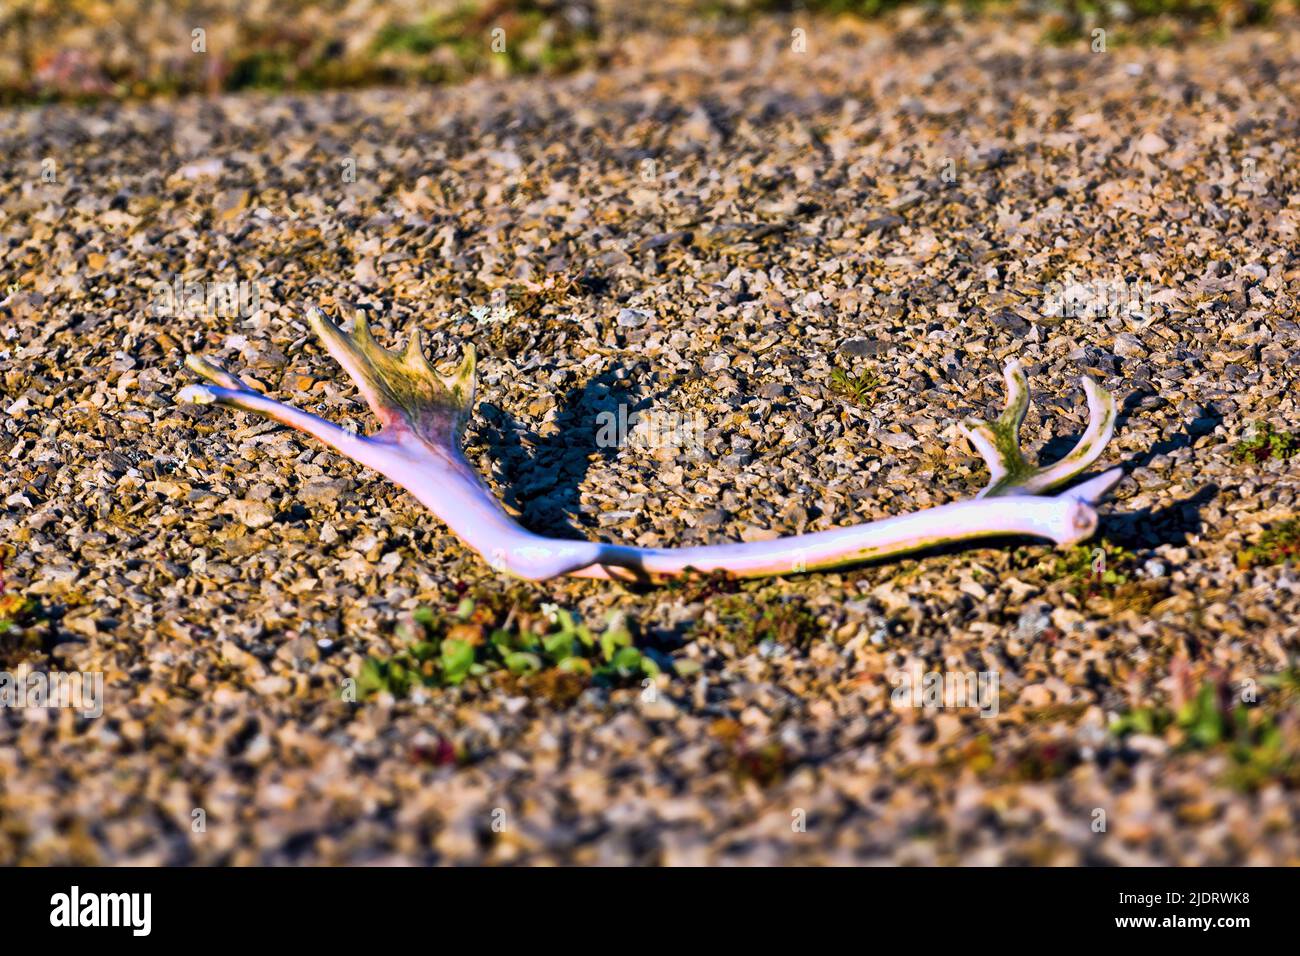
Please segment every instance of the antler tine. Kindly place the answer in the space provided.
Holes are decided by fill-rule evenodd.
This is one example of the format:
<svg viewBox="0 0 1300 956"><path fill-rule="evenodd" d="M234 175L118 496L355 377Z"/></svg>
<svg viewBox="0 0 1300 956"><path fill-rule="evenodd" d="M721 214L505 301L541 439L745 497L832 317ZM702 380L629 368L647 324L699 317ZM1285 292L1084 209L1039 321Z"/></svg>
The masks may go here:
<svg viewBox="0 0 1300 956"><path fill-rule="evenodd" d="M1089 407L1089 424L1071 452L1050 466L1041 467L1030 464L1020 449L1019 431L1029 405L1028 379L1019 360L1010 360L1004 370L1008 394L1005 411L992 423L969 416L958 427L985 460L990 470L990 482L978 496L982 498L1006 495L1040 494L1059 486L1080 474L1099 457L1112 436L1116 419L1116 406L1113 396L1088 375L1081 379Z"/></svg>
<svg viewBox="0 0 1300 956"><path fill-rule="evenodd" d="M357 435L319 417L290 405L274 400L252 389L242 380L215 363L196 355L188 355L184 363L193 371L214 384L195 384L187 386L178 393L178 400L193 404L221 404L267 417L317 437L350 458L382 471L389 451L378 443Z"/></svg>
<svg viewBox="0 0 1300 956"><path fill-rule="evenodd" d="M1004 367L1004 377L1007 388L1007 401L1003 412L994 422L987 422L971 416L959 424L959 428L986 461L991 477L989 486L979 495L986 498L1000 485L1012 482L1031 469L1019 450L1019 431L1029 407L1029 391L1027 377L1020 362L1013 359Z"/></svg>

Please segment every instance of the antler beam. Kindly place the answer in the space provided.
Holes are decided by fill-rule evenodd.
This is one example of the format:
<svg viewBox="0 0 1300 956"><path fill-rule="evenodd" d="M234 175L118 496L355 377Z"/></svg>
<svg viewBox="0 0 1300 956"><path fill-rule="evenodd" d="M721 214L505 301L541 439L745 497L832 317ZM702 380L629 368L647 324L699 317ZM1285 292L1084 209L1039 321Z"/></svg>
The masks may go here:
<svg viewBox="0 0 1300 956"><path fill-rule="evenodd" d="M1090 378L1083 378L1090 414L1089 425L1073 451L1058 462L1042 468L1029 464L1019 448L1019 430L1029 403L1028 381L1019 363L1012 360L1004 370L1009 394L1005 412L992 423L967 418L961 429L989 466L992 481L976 498L856 526L764 541L668 549L650 549L549 537L529 532L508 515L461 452L461 434L474 404L475 352L468 346L458 368L441 374L427 362L417 331L400 356L377 345L360 314L348 335L316 308L308 315L313 330L354 381L383 427L370 437L358 436L316 416L266 397L217 365L194 355L185 364L212 384L186 386L177 398L198 404L217 403L262 415L313 435L346 456L388 477L434 511L463 542L487 559L496 570L527 579L544 579L562 575L597 578L642 579L719 571L745 577L800 573L874 560L948 544L994 537L1027 536L1046 538L1064 547L1090 537L1098 525L1094 506L1123 476L1118 467L1052 497L1042 494L1078 476L1098 458L1114 431L1116 412L1113 397Z"/></svg>

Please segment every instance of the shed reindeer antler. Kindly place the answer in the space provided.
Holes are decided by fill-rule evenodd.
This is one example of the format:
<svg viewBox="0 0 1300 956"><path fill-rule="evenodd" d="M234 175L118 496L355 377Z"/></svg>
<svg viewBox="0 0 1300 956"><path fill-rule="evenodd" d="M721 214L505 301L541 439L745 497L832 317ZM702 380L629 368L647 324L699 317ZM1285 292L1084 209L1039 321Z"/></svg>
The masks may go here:
<svg viewBox="0 0 1300 956"><path fill-rule="evenodd" d="M213 384L187 386L178 397L185 402L222 404L263 415L313 435L354 460L390 478L435 512L461 540L501 571L532 580L567 575L596 578L644 579L719 571L750 578L831 568L974 539L1019 535L1047 538L1064 547L1093 535L1099 522L1093 506L1123 477L1115 468L1052 497L1041 494L1072 480L1097 459L1114 431L1116 412L1113 397L1088 377L1083 379L1090 412L1089 426L1072 452L1047 468L1029 465L1019 448L1019 430L1029 403L1028 381L1019 363L1012 360L1004 370L1009 393L1005 412L992 423L967 418L961 429L988 464L993 478L978 497L855 526L765 541L665 549L642 548L544 536L528 531L511 518L461 453L461 434L474 406L475 361L473 346L466 346L461 364L449 373L440 373L427 362L418 331L400 356L376 344L360 314L349 336L315 308L308 313L312 328L354 381L383 427L370 437L356 435L312 414L268 398L217 365L193 355L185 363Z"/></svg>

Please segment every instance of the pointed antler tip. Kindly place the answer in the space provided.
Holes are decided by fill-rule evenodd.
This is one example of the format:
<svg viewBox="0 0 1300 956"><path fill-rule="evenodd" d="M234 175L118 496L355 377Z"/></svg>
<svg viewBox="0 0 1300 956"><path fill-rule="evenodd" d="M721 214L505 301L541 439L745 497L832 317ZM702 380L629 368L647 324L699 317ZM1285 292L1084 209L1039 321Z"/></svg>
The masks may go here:
<svg viewBox="0 0 1300 956"><path fill-rule="evenodd" d="M185 357L185 366L197 375L210 381L221 387L237 391L247 391L248 387L238 376L234 375L218 364L199 355L190 353Z"/></svg>
<svg viewBox="0 0 1300 956"><path fill-rule="evenodd" d="M217 396L206 386L198 384L191 384L181 389L176 396L176 401L180 403L202 405L214 403Z"/></svg>

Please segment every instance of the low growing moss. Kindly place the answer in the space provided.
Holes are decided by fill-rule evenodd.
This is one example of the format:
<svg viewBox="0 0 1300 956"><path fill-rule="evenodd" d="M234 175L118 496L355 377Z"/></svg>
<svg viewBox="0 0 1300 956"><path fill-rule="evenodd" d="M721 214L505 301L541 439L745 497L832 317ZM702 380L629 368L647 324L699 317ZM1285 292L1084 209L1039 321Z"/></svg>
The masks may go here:
<svg viewBox="0 0 1300 956"><path fill-rule="evenodd" d="M1055 558L1054 574L1058 578L1069 578L1071 592L1082 599L1095 596L1114 598L1132 581L1137 559L1134 553L1105 539L1098 539L1074 547Z"/></svg>
<svg viewBox="0 0 1300 956"><path fill-rule="evenodd" d="M611 615L603 632L594 632L570 610L547 604L516 603L493 596L465 597L454 612L442 613L423 606L396 626L400 648L387 657L367 657L358 676L357 689L363 700L383 691L402 698L418 687L446 687L499 675L513 677L522 689L536 689L542 696L570 702L589 684L623 686L659 675L662 667L653 652L642 652L635 645L632 633L622 615Z"/></svg>
<svg viewBox="0 0 1300 956"><path fill-rule="evenodd" d="M820 630L814 615L801 598L774 601L758 599L752 591L723 595L711 605L716 624L694 623L692 630L694 637L709 636L729 641L742 653L747 653L765 641L802 651L806 650Z"/></svg>
<svg viewBox="0 0 1300 956"><path fill-rule="evenodd" d="M1106 602L1108 611L1129 610L1145 613L1170 594L1170 584L1167 578L1142 579L1138 574L1139 558L1137 554L1107 539L1098 538L1045 558L1038 557L1034 549L1019 549L1011 555L1010 566L1017 571L1031 571L1021 576L1031 581L1035 577L1031 570L1036 568L1043 584L1053 581L1062 581L1067 591L1081 603Z"/></svg>
<svg viewBox="0 0 1300 956"><path fill-rule="evenodd" d="M1275 431L1268 422L1254 425L1250 435L1238 441L1232 450L1232 458L1236 461L1243 462L1262 463L1269 460L1285 460L1300 452L1300 435Z"/></svg>
<svg viewBox="0 0 1300 956"><path fill-rule="evenodd" d="M837 366L832 371L830 377L831 391L860 405L869 406L874 404L875 394L884 384L884 380L871 370L856 375Z"/></svg>
<svg viewBox="0 0 1300 956"><path fill-rule="evenodd" d="M1300 786L1300 725L1293 711L1283 714L1233 701L1223 685L1207 680L1196 696L1176 711L1160 706L1138 708L1120 716L1111 726L1111 732L1121 738L1133 733L1174 738L1179 752L1217 751L1226 753L1233 759L1224 782L1239 789L1251 791L1274 781L1290 787ZM1262 681L1266 686L1295 685L1294 675L1287 673Z"/></svg>
<svg viewBox="0 0 1300 956"><path fill-rule="evenodd" d="M1192 35L1221 36L1233 27L1264 22L1270 17L1273 0L1258 0L1242 3L1231 0L1135 0L1121 7L1099 0L1051 0L1043 8L1048 24L1043 37L1047 43L1062 44L1094 39L1092 30L1105 29L1107 46L1116 46L1132 42L1165 47Z"/></svg>
<svg viewBox="0 0 1300 956"><path fill-rule="evenodd" d="M433 14L417 21L394 21L386 25L375 38L372 51L377 54L391 53L423 61L424 79L443 83L488 71L496 61L510 74L570 71L588 60L587 44L595 35L590 27L577 28L546 5L529 0L512 0L508 3L486 4L467 3L451 13Z"/></svg>
<svg viewBox="0 0 1300 956"><path fill-rule="evenodd" d="M40 604L33 599L14 593L0 594L0 635L6 634L15 629L32 624L40 619Z"/></svg>
<svg viewBox="0 0 1300 956"><path fill-rule="evenodd" d="M0 592L0 668L8 668L41 655L44 641L36 629L46 618L46 612L37 600L13 592Z"/></svg>
<svg viewBox="0 0 1300 956"><path fill-rule="evenodd" d="M1256 544L1243 549L1237 555L1237 562L1240 569L1247 570L1258 567L1285 564L1294 564L1300 561L1300 519L1292 518L1278 524L1264 532Z"/></svg>

